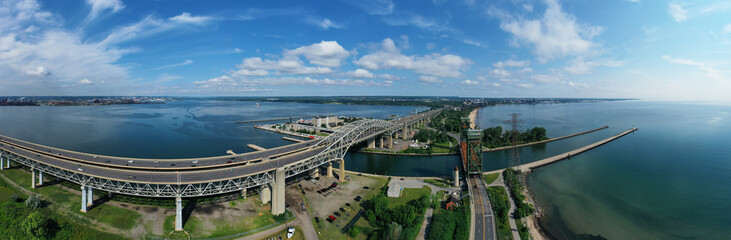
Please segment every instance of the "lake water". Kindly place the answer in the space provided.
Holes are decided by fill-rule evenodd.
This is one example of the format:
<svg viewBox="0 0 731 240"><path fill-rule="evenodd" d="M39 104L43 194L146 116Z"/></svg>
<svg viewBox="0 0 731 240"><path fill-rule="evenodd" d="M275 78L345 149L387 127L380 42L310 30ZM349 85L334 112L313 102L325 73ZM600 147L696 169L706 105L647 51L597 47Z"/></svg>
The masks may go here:
<svg viewBox="0 0 731 240"><path fill-rule="evenodd" d="M610 129L546 145L545 150L522 149L521 156L528 152L527 162L535 160L533 152L552 151L565 148L571 149L636 126L639 131L567 160L538 169L527 178L529 188L546 214L543 223L552 235L560 239L588 239L582 234L599 235L608 239L731 239L731 154L731 103L681 103L630 101L570 104L498 106L482 109L480 115L480 126L506 125L501 121L509 119L508 113L521 113L524 128L542 126L548 129L549 137L555 137L608 124ZM504 153L498 161L507 161L510 156Z"/></svg>
<svg viewBox="0 0 731 240"><path fill-rule="evenodd" d="M519 152L523 163L535 161L571 150L637 126L639 131L567 160L538 169L527 178L529 188L546 214L544 222L551 234L561 239L586 239L579 234L600 235L609 239L731 239L731 120L731 104L717 103L681 103L630 101L590 103L494 106L481 109L479 116L479 127L503 126L506 130L510 112L520 113L522 131L536 126L546 127L549 137L557 137L609 125L608 129L564 140L522 148ZM119 156L155 158L181 158L223 155L228 148L240 153L252 151L245 144L255 144L267 148L292 143L281 139L281 135L252 128L254 124L233 124L237 121L306 115L329 114L381 118L396 115L402 116L425 108L390 106L330 105L292 103L265 103L257 108L254 102L199 100L185 100L152 105L77 106L63 107L0 107L0 134L38 143L78 151ZM355 153L347 153L346 169L372 173L402 176L449 176L460 159L456 156L401 156ZM485 152L484 170L492 170L507 167L511 151Z"/></svg>

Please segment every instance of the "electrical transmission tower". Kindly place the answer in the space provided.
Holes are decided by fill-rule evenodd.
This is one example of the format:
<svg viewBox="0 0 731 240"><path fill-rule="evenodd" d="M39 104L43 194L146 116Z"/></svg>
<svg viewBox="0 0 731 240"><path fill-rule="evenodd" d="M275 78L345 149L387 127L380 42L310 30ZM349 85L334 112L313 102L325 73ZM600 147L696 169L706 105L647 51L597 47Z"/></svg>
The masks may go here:
<svg viewBox="0 0 731 240"><path fill-rule="evenodd" d="M520 114L514 113L509 115L512 119L504 122L507 123L512 124L511 137L512 144L513 146L512 150L512 154L510 162L509 167L517 171L519 166L521 165L520 158L517 146L518 140L518 136L520 135L520 131L518 129L518 124L522 123L525 121L517 119Z"/></svg>

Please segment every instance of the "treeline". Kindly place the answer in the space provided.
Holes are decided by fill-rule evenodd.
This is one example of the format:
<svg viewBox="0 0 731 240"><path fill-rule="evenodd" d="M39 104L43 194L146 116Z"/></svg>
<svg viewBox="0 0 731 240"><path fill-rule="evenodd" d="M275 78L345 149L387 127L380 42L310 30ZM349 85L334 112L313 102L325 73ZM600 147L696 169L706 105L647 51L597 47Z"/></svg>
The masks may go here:
<svg viewBox="0 0 731 240"><path fill-rule="evenodd" d="M503 188L498 186L494 186L492 187L488 187L487 190L488 195L494 214L496 221L496 231L497 239L500 240L504 239L507 240L512 239L510 226L509 225L509 211L510 205L509 200L507 194Z"/></svg>
<svg viewBox="0 0 731 240"><path fill-rule="evenodd" d="M483 130L483 145L489 148L494 148L508 146L512 145L512 139L514 132L507 130L503 131L502 127L498 126L496 127L491 127ZM545 140L549 138L546 137L546 129L542 127L535 127L524 132L518 132L516 138L518 144Z"/></svg>
<svg viewBox="0 0 731 240"><path fill-rule="evenodd" d="M465 197L461 202L460 206L454 211L446 210L434 215L432 218L431 226L429 230L429 234L426 239L429 240L440 240L444 239L465 240L469 239L470 229L470 217L471 217L469 197Z"/></svg>
<svg viewBox="0 0 731 240"><path fill-rule="evenodd" d="M451 109L447 109L443 111L438 115L434 117L430 123L431 127L439 130L457 133L459 134L462 128L461 119L463 117L467 117L474 108L462 108L457 110Z"/></svg>
<svg viewBox="0 0 731 240"><path fill-rule="evenodd" d="M522 182L518 180L517 175L521 173L508 167L503 173L504 180L507 184L509 188L510 192L514 199L515 207L516 205L515 212L516 218L522 218L530 215L534 212L534 208L530 204L525 202L525 196L523 193L524 186Z"/></svg>
<svg viewBox="0 0 731 240"><path fill-rule="evenodd" d="M428 140L432 140L432 143L450 142L452 138L448 136L445 132L438 132L427 129L420 129L415 135L414 133L413 139L417 140L421 142L427 142Z"/></svg>
<svg viewBox="0 0 731 240"><path fill-rule="evenodd" d="M411 201L404 205L400 205L390 208L388 198L385 194L385 191L382 192L370 200L364 201L363 206L366 210L365 215L366 220L369 222L370 226L376 228L371 230L367 234L369 239L375 240L386 239L396 240L400 239L407 240L414 240L418 234L424 213L430 204L430 199L428 195L423 195L419 198Z"/></svg>

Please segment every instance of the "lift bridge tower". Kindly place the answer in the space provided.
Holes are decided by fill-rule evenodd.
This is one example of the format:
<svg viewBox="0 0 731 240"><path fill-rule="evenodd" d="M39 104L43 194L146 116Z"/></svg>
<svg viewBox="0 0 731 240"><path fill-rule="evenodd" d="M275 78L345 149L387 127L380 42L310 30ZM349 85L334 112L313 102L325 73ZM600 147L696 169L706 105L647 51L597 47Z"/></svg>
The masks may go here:
<svg viewBox="0 0 731 240"><path fill-rule="evenodd" d="M479 129L470 129L470 119L464 116L461 120L461 126L462 124L461 133L460 148L463 166L468 175L477 174L481 174L483 169L483 159L482 142L483 132Z"/></svg>

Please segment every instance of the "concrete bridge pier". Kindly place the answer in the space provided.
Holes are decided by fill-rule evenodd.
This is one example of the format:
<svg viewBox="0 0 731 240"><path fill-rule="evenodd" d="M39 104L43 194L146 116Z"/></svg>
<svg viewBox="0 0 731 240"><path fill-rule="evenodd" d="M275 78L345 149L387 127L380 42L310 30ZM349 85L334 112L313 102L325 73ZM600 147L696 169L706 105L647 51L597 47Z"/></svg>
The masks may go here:
<svg viewBox="0 0 731 240"><path fill-rule="evenodd" d="M327 177L332 178L333 176L333 166L332 162L328 162L327 173Z"/></svg>
<svg viewBox="0 0 731 240"><path fill-rule="evenodd" d="M11 166L10 162L11 162L9 158L7 156L6 159L6 164L5 168L9 168L7 169L11 168Z"/></svg>
<svg viewBox="0 0 731 240"><path fill-rule="evenodd" d="M43 173L40 169L38 172L39 178L38 184L36 185L41 186L42 186L44 182L43 177Z"/></svg>
<svg viewBox="0 0 731 240"><path fill-rule="evenodd" d="M393 149L393 136L390 134L389 133L388 140L388 147L387 145L388 149Z"/></svg>
<svg viewBox="0 0 731 240"><path fill-rule="evenodd" d="M36 178L35 171L33 167L31 167L32 182L31 186L34 190L36 187Z"/></svg>
<svg viewBox="0 0 731 240"><path fill-rule="evenodd" d="M267 203L271 201L272 193L271 189L269 185L262 185L260 192L260 199L262 203L263 204Z"/></svg>
<svg viewBox="0 0 731 240"><path fill-rule="evenodd" d="M5 161L2 155L2 153L0 153L0 170L4 170L4 165L5 165L4 161Z"/></svg>
<svg viewBox="0 0 731 240"><path fill-rule="evenodd" d="M339 163L340 170L339 175L339 182L344 182L345 178L345 169L344 165L345 165L344 159L340 158L342 159L338 159Z"/></svg>
<svg viewBox="0 0 731 240"><path fill-rule="evenodd" d="M247 197L247 188L244 188L242 191L241 195L243 198L244 199L248 198Z"/></svg>
<svg viewBox="0 0 731 240"><path fill-rule="evenodd" d="M320 176L320 169L319 167L315 167L317 168L312 169L310 175L311 177L315 178Z"/></svg>
<svg viewBox="0 0 731 240"><path fill-rule="evenodd" d="M82 196L81 202L82 200L81 207L81 212L86 213L87 211L87 201L88 203L87 196L87 188L85 185L81 185L81 198Z"/></svg>
<svg viewBox="0 0 731 240"><path fill-rule="evenodd" d="M93 188L89 187L87 187L87 200L86 204L88 208L89 207L93 206Z"/></svg>
<svg viewBox="0 0 731 240"><path fill-rule="evenodd" d="M404 139L404 140L408 138L408 125L404 124L402 135L402 139Z"/></svg>
<svg viewBox="0 0 731 240"><path fill-rule="evenodd" d="M375 138L371 138L367 140L368 144L368 146L366 147L373 149L375 148Z"/></svg>
<svg viewBox="0 0 731 240"><path fill-rule="evenodd" d="M273 187L272 196L272 215L279 215L285 213L285 187L286 183L285 178L285 169L282 167L275 169L275 179L273 183L272 182Z"/></svg>
<svg viewBox="0 0 731 240"><path fill-rule="evenodd" d="M385 137L381 136L380 135L379 140L380 141L379 146L380 148L384 148L384 138Z"/></svg>
<svg viewBox="0 0 731 240"><path fill-rule="evenodd" d="M176 199L176 210L175 227L175 231L183 231L182 208L182 198L179 196L177 196Z"/></svg>

